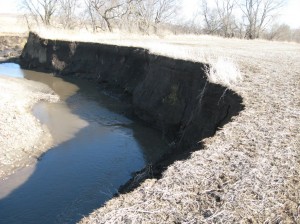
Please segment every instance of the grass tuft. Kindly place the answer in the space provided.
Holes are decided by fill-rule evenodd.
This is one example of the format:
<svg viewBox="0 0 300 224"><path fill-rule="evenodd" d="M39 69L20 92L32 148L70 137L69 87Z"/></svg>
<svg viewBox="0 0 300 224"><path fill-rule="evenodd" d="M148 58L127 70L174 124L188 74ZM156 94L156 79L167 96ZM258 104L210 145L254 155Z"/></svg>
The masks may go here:
<svg viewBox="0 0 300 224"><path fill-rule="evenodd" d="M236 64L235 64L229 59L223 58L221 57L216 60L214 60L210 61L211 66L210 66L206 69L206 73L209 81L213 83L220 84L230 88L232 86L236 84L240 81L242 81L242 76L240 71Z"/></svg>

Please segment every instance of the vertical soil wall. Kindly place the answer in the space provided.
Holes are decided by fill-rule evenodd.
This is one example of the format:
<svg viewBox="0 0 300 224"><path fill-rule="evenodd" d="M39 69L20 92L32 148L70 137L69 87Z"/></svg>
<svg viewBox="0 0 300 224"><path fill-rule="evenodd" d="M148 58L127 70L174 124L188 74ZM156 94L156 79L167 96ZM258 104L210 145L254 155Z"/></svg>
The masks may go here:
<svg viewBox="0 0 300 224"><path fill-rule="evenodd" d="M184 149L196 147L201 139L214 135L218 127L230 121L231 117L236 115L243 109L241 97L220 85L209 83L204 72L206 64L174 59L149 53L149 51L141 48L109 45L95 43L73 42L42 39L34 33L30 33L27 43L24 48L20 60L22 68L43 71L50 71L62 76L72 76L93 80L99 83L105 83L113 88L121 89L123 93L130 97L135 115L152 126L159 129L176 143L177 148Z"/></svg>

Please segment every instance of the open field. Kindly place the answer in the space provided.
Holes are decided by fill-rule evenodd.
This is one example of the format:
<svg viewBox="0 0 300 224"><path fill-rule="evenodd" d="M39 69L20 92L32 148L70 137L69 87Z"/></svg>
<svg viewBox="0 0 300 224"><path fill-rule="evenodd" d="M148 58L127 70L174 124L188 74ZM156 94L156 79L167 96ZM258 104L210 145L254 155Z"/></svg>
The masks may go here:
<svg viewBox="0 0 300 224"><path fill-rule="evenodd" d="M18 35L16 34L22 35L27 32L28 32L28 28L25 21L21 15L9 14L1 14L0 12L0 33L3 35Z"/></svg>
<svg viewBox="0 0 300 224"><path fill-rule="evenodd" d="M247 223L300 223L300 217L300 117L300 45L292 43L269 42L260 40L253 41L221 38L204 36L166 36L162 39L149 37L121 39L116 36L112 38L98 37L98 42L146 47L155 53L183 59L212 63L222 79L212 79L228 86L244 98L245 109L232 122L226 125L213 137L204 140L205 146L203 150L194 152L188 160L176 162L168 168L160 180L148 180L132 192L110 200L106 205L82 220L82 223L215 223L234 223L238 222ZM51 36L55 39L70 39L71 37ZM242 78L237 73L230 79L225 78L240 71ZM79 41L81 37L72 36L73 40ZM83 38L83 42L96 39ZM229 63L220 63L225 60Z"/></svg>
<svg viewBox="0 0 300 224"><path fill-rule="evenodd" d="M47 128L42 126L36 118L31 113L32 108L38 101L48 101L53 102L58 100L58 98L51 89L43 84L17 78L11 78L0 75L0 115L0 179L4 178L19 168L28 165L34 161L46 150L51 146L52 138Z"/></svg>
<svg viewBox="0 0 300 224"><path fill-rule="evenodd" d="M90 216L83 219L81 223L220 223L300 223L300 45L293 43L270 42L261 40L252 41L204 36L166 36L162 38L156 37L115 34L92 35L83 32L78 34L66 34L51 32L44 32L40 29L39 34L45 38L70 40L74 41L97 42L130 46L138 46L147 48L154 53L182 59L211 63L214 67L218 74L212 74L211 80L226 85L243 97L245 108L232 122L226 125L213 137L204 140L205 145L204 149L194 152L188 160L176 162L168 168L159 180L152 179L146 181L139 187L132 192L115 198L107 202L105 206L93 212Z"/></svg>

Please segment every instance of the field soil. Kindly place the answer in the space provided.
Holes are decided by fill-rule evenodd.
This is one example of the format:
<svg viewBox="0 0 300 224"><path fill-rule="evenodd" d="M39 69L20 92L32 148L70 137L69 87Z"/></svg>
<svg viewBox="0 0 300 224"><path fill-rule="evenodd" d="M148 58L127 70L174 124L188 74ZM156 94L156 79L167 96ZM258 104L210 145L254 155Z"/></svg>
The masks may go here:
<svg viewBox="0 0 300 224"><path fill-rule="evenodd" d="M22 50L26 42L27 36L25 35L17 35L19 36L14 35L0 34L0 62L6 60L13 59L11 58L16 58L20 56L22 52Z"/></svg>
<svg viewBox="0 0 300 224"><path fill-rule="evenodd" d="M12 78L0 75L0 115L0 179L2 179L13 173L17 169L33 163L40 156L51 146L52 139L47 128L41 125L37 119L31 113L32 108L38 101L45 101L54 102L59 100L57 95L48 87L46 85L31 81L17 78Z"/></svg>
<svg viewBox="0 0 300 224"><path fill-rule="evenodd" d="M24 20L20 15L0 13L0 62L6 60L13 58L19 57L25 44L27 39L28 31L27 26Z"/></svg>

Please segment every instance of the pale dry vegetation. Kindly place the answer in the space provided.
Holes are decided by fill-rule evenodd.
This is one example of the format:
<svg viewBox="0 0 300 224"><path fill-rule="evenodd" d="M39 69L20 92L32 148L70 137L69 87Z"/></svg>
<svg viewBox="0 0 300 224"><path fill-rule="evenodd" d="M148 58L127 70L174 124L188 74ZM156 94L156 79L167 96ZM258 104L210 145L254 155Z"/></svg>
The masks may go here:
<svg viewBox="0 0 300 224"><path fill-rule="evenodd" d="M226 81L237 79L236 83L230 82L230 87L243 97L245 108L239 115L217 132L215 136L203 141L205 145L204 149L194 152L188 160L176 162L165 171L162 178L158 180L153 179L145 181L142 185L132 192L115 198L107 202L105 206L93 212L90 216L83 219L81 223L236 223L300 223L300 119L300 45L296 44L270 42L258 40L254 41L215 38L204 36L169 37L162 40L143 41L144 46L160 46L152 48L153 52L175 57L198 61L207 61L212 60L217 62L215 71L226 70L229 63L221 64L218 58L235 64L233 71L238 73ZM242 82L238 72L237 65L243 77Z"/></svg>
<svg viewBox="0 0 300 224"><path fill-rule="evenodd" d="M24 36L25 33L28 32L28 28L25 21L24 22L23 16L14 14L0 14L0 33L2 36L5 35L19 35Z"/></svg>
<svg viewBox="0 0 300 224"><path fill-rule="evenodd" d="M151 179L146 181L131 193L121 195L107 202L105 206L95 211L89 216L83 219L81 223L238 223L300 223L300 118L300 45L295 43L271 42L262 40L248 41L250 40L229 39L207 36L181 35L145 36L117 33L90 34L84 31L76 34L72 32L66 33L38 30L39 34L44 38L91 42L143 47L148 49L153 53L181 59L210 63L212 67L208 74L209 80L217 83L221 83L232 89L242 96L245 109L229 123L220 130L213 137L204 140L204 148L193 153L189 159L176 162L167 169L160 180Z"/></svg>
<svg viewBox="0 0 300 224"><path fill-rule="evenodd" d="M38 101L47 101L54 102L58 100L58 98L50 88L42 84L31 81L15 78L11 78L0 75L0 115L0 167L0 179L6 177L17 169L26 166L33 162L44 152L51 146L52 138L47 128L41 125L37 119L31 113L32 108Z"/></svg>

